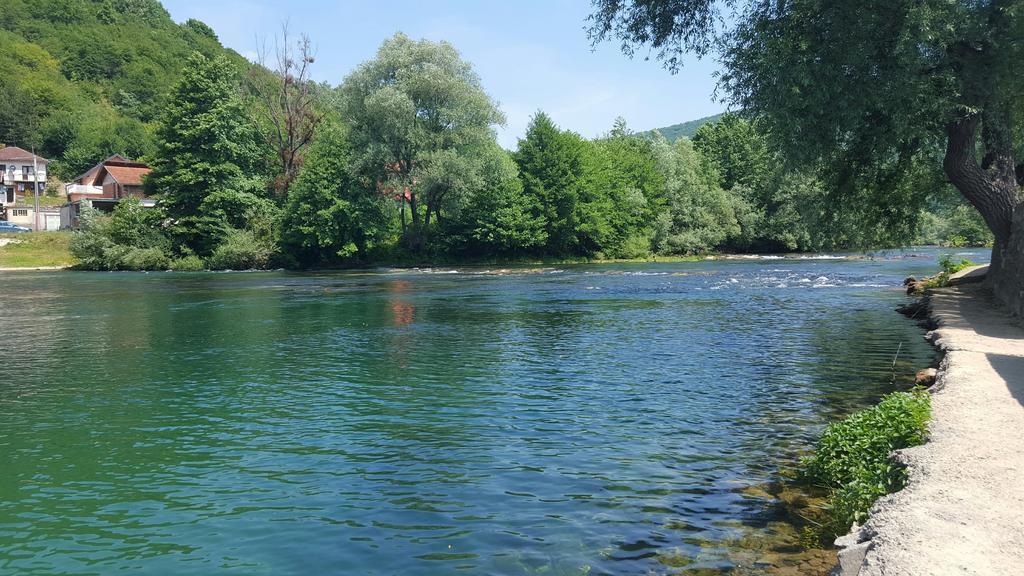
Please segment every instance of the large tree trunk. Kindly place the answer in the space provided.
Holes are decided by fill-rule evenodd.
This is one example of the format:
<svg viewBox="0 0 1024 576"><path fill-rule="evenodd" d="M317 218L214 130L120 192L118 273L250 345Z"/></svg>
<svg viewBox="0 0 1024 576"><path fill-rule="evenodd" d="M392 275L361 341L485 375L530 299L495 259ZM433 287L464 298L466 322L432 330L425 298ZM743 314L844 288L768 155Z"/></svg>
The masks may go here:
<svg viewBox="0 0 1024 576"><path fill-rule="evenodd" d="M416 194L410 191L408 203L410 208L411 222L402 239L407 249L415 253L421 252L425 245L424 227L419 212L419 202Z"/></svg>
<svg viewBox="0 0 1024 576"><path fill-rule="evenodd" d="M944 169L951 182L980 213L995 237L988 281L996 294L1015 314L1024 315L1024 210L1018 210L1020 200L1011 141L1008 136L1009 130L997 117L986 117L984 129L985 154L982 163L978 163L976 156L977 131L983 118L979 115L973 115L949 124L947 128L947 149L944 161Z"/></svg>
<svg viewBox="0 0 1024 576"><path fill-rule="evenodd" d="M997 298L1014 314L1020 318L1024 318L1024 208L1017 206L1012 225L1010 239L1001 250L994 246L993 253L993 264L992 269L997 271L988 281Z"/></svg>

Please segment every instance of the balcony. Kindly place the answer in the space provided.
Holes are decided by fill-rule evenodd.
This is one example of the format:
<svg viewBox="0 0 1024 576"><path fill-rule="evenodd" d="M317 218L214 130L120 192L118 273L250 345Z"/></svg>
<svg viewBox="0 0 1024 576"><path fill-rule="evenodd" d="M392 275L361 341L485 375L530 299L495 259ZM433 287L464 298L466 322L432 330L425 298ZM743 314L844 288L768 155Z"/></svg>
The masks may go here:
<svg viewBox="0 0 1024 576"><path fill-rule="evenodd" d="M65 194L80 194L99 195L103 193L102 187L98 186L91 186L79 184L65 184Z"/></svg>
<svg viewBox="0 0 1024 576"><path fill-rule="evenodd" d="M31 171L26 171L16 170L14 171L9 171L3 174L3 183L10 186L16 182L33 182L36 178ZM46 182L47 175L46 171L42 169L38 171L38 181L42 183Z"/></svg>

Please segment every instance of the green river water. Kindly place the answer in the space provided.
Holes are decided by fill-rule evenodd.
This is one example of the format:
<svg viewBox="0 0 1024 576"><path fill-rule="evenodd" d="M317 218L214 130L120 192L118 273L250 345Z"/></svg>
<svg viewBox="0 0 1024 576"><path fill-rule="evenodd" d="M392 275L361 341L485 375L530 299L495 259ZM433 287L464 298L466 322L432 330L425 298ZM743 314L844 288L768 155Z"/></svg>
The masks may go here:
<svg viewBox="0 0 1024 576"><path fill-rule="evenodd" d="M773 507L743 490L772 480L812 443L824 425L905 384L903 378L933 361L921 329L891 310L905 299L898 285L906 275L934 271L936 250L919 250L863 260L777 259L496 270L482 268L315 273L2 273L3 363L0 375L0 575L66 574L649 574L680 570L728 571L739 566L732 542L774 523Z"/></svg>

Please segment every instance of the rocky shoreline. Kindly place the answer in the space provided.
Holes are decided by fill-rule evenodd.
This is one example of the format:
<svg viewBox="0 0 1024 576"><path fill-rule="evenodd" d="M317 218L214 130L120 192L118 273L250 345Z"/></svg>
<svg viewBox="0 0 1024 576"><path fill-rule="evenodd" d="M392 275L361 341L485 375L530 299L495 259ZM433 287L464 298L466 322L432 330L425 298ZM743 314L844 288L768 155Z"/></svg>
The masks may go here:
<svg viewBox="0 0 1024 576"><path fill-rule="evenodd" d="M922 309L907 308L903 313L933 324L927 338L944 354L932 391L932 416L927 444L897 452L895 459L907 467L908 481L904 490L884 497L872 507L870 520L837 540L839 563L832 573L837 576L984 575L1014 574L1024 569L1024 423L1024 330L994 303L990 292L978 284L963 284L956 287L931 291Z"/></svg>

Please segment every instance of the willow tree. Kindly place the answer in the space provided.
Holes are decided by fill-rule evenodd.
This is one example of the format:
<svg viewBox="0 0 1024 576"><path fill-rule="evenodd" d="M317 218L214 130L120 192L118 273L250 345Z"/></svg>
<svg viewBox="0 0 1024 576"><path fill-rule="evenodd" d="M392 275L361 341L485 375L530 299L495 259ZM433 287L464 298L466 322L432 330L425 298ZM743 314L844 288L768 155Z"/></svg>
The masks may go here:
<svg viewBox="0 0 1024 576"><path fill-rule="evenodd" d="M383 42L374 60L363 63L345 79L340 89L342 115L351 127L350 138L355 154L353 159L359 172L402 203L402 225L406 245L414 249L422 248L427 239L431 215L437 216L463 187L456 181L443 182L427 175L436 174L431 165L444 163L447 170L472 172L458 167L460 159L471 157L474 150L494 141L493 126L504 122L504 117L482 87L479 77L450 43L411 39L400 33ZM407 205L409 214L408 224L405 215Z"/></svg>
<svg viewBox="0 0 1024 576"><path fill-rule="evenodd" d="M1018 311L1022 309L1024 229L1020 192L1021 114L1024 110L1024 77L1019 67L1024 51L1024 0L720 0L595 0L590 30L594 42L617 37L628 54L645 46L671 70L679 70L686 53L702 56L717 53L726 67L720 83L732 105L766 120L790 157L835 168L837 190L858 190L853 181L876 191L860 198L883 205L875 214L905 218L907 205L921 198L889 191L910 188L892 184L930 160L980 213L995 237L991 275L998 293Z"/></svg>

